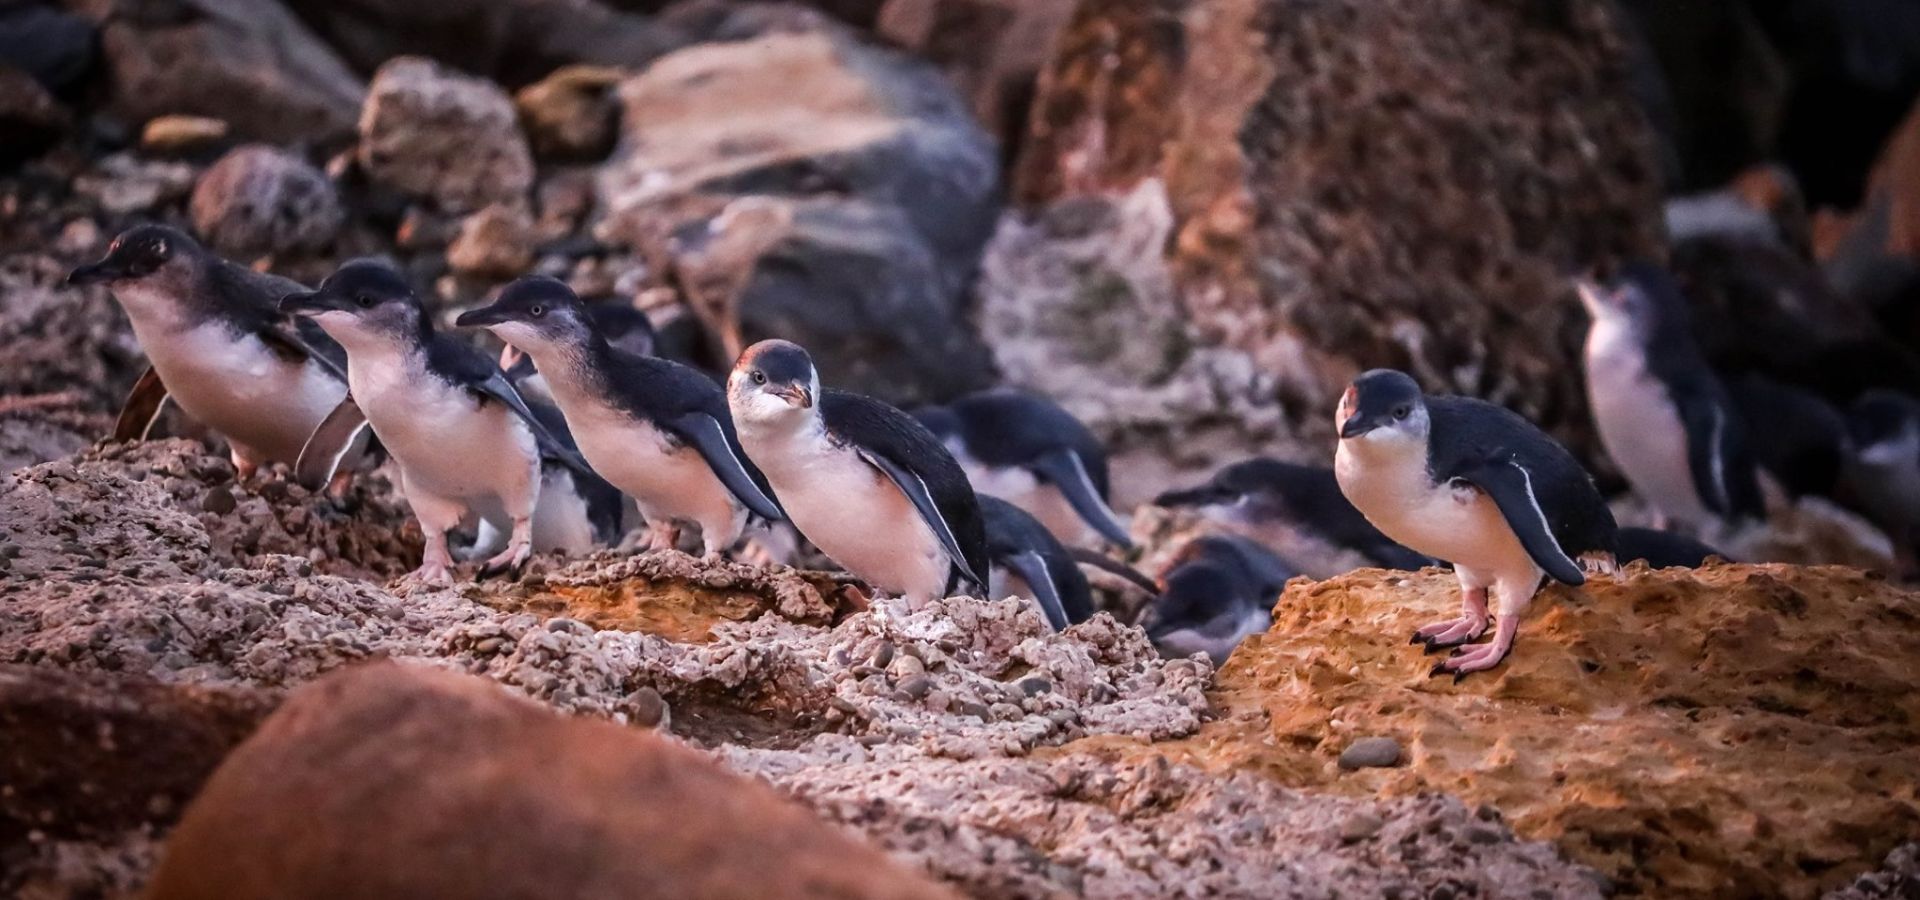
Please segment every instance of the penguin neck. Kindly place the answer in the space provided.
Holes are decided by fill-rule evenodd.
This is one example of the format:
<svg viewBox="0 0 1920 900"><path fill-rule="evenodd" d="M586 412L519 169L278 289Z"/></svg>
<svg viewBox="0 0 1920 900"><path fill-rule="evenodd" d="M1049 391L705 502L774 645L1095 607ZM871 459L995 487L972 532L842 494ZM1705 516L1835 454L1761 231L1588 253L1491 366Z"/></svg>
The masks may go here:
<svg viewBox="0 0 1920 900"><path fill-rule="evenodd" d="M546 379L550 390L558 401L575 400L589 395L596 396L604 394L618 365L614 349L599 333L595 332L574 340L548 341L536 347L522 348L534 362L535 366Z"/></svg>

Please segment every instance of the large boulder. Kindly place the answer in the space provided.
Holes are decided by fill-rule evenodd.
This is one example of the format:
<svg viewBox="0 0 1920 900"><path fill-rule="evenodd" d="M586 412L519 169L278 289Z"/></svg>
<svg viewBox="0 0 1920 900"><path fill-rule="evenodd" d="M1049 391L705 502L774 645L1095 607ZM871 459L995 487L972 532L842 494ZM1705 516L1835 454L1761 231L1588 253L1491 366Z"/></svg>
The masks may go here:
<svg viewBox="0 0 1920 900"><path fill-rule="evenodd" d="M523 203L534 180L534 166L511 99L493 82L462 75L425 58L403 57L388 61L375 76L359 125L358 163L373 181L417 198L429 199L445 212L466 213L496 202Z"/></svg>
<svg viewBox="0 0 1920 900"><path fill-rule="evenodd" d="M1037 75L1050 59L1055 39L1080 4L1072 0L888 0L881 8L875 27L886 38L912 50L940 66L966 98L976 117L1007 145L1015 144L1024 133Z"/></svg>
<svg viewBox="0 0 1920 900"><path fill-rule="evenodd" d="M1520 5L1473 0L1410 4L1292 0L1126 0L1080 7L1044 76L1012 186L1027 215L1008 223L987 262L980 321L1008 379L1057 395L1111 435L1180 436L1151 454L1203 465L1303 436L1323 455L1337 393L1355 373L1378 365L1408 369L1430 389L1481 394L1553 426L1587 427L1577 353L1584 320L1565 275L1608 258L1660 250L1659 189L1651 137L1630 95L1615 14L1602 2ZM1118 236L1141 253L1112 251L1098 235Z"/></svg>
<svg viewBox="0 0 1920 900"><path fill-rule="evenodd" d="M623 140L600 180L603 240L634 246L660 273L681 287L721 344L716 353L729 362L742 343L770 335L790 338L818 349L826 380L902 402L942 398L986 384L992 375L987 355L964 319L964 296L998 212L998 168L994 146L938 71L901 53L865 43L834 26L807 33L778 32L739 42L698 46L669 55L621 86Z"/></svg>
<svg viewBox="0 0 1920 900"><path fill-rule="evenodd" d="M331 241L346 218L334 186L318 169L295 155L267 145L252 144L233 149L200 176L188 205L196 232L213 247L227 256L246 258L321 248Z"/></svg>
<svg viewBox="0 0 1920 900"><path fill-rule="evenodd" d="M97 24L110 85L110 104L120 115L137 122L168 114L211 116L227 120L240 138L283 143L334 141L350 136L365 85L290 12L272 0L70 0L70 5Z"/></svg>
<svg viewBox="0 0 1920 900"><path fill-rule="evenodd" d="M300 690L218 769L175 831L150 894L156 900L196 898L450 897L481 898L581 897L740 898L768 895L827 898L934 898L950 892L889 862L879 851L831 828L764 785L727 772L709 758L654 734L595 719L569 718L510 694L490 680L423 668L378 664L347 670Z"/></svg>

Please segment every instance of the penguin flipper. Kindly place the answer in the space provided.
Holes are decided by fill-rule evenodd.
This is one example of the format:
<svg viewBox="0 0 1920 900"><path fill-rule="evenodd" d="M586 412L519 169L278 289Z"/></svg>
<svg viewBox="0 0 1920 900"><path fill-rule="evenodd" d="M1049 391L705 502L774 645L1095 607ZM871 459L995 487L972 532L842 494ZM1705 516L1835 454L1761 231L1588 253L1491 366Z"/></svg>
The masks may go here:
<svg viewBox="0 0 1920 900"><path fill-rule="evenodd" d="M1586 578L1580 566L1560 545L1551 528L1549 520L1537 499L1531 473L1517 460L1509 459L1504 461L1490 461L1463 472L1459 477L1479 488L1493 500L1506 522L1534 562L1552 578L1570 585L1582 585Z"/></svg>
<svg viewBox="0 0 1920 900"><path fill-rule="evenodd" d="M522 419L535 436L542 457L553 460L584 476L599 477L573 446L570 440L563 440L556 436L534 412L502 372L496 368L485 378L472 382L467 386L484 400L489 399L502 403Z"/></svg>
<svg viewBox="0 0 1920 900"><path fill-rule="evenodd" d="M1064 630L1070 623L1063 602L1051 571L1045 559L1040 553L1030 550L1003 557L1001 561L1020 575L1034 593L1034 597L1054 631Z"/></svg>
<svg viewBox="0 0 1920 900"><path fill-rule="evenodd" d="M1703 505L1717 514L1730 519L1763 519L1765 515L1764 499L1757 485L1754 461L1748 452L1743 430L1724 405L1710 395L1681 393L1674 397L1685 431L1689 469Z"/></svg>
<svg viewBox="0 0 1920 900"><path fill-rule="evenodd" d="M296 481L311 491L319 491L330 482L345 457L362 443L362 437L370 437L367 418L350 396L341 401L315 429L304 445L295 466Z"/></svg>
<svg viewBox="0 0 1920 900"><path fill-rule="evenodd" d="M127 396L119 413L112 434L112 440L119 442L146 440L157 422L169 398L168 390L153 368L148 367L139 377Z"/></svg>
<svg viewBox="0 0 1920 900"><path fill-rule="evenodd" d="M987 583L973 568L962 550L952 529L940 511L923 479L912 471L891 461L881 454L862 449L858 453L863 459L883 472L905 494L940 541L947 552L952 563L964 578L977 586L984 587Z"/></svg>
<svg viewBox="0 0 1920 900"><path fill-rule="evenodd" d="M749 472L742 457L719 420L704 412L696 411L680 415L667 423L677 435L690 443L700 454L725 487L753 513L770 522L784 521L785 516L777 502L761 489Z"/></svg>
<svg viewBox="0 0 1920 900"><path fill-rule="evenodd" d="M1070 448L1060 448L1041 455L1031 463L1033 469L1058 488L1078 515L1105 538L1120 547L1130 549L1132 544L1128 531L1097 491L1085 466L1078 454Z"/></svg>

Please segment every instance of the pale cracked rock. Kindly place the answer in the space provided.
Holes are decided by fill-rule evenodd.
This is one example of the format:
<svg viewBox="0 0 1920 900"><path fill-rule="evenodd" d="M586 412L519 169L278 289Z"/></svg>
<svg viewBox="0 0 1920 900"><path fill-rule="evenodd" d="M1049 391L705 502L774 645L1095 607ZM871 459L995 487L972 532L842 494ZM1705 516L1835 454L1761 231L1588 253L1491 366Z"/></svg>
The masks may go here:
<svg viewBox="0 0 1920 900"><path fill-rule="evenodd" d="M400 57L385 63L375 75L359 121L358 161L374 181L416 197L431 198L446 212L470 212L495 202L522 202L526 197L534 178L532 159L510 98L492 82L464 76L421 57Z"/></svg>

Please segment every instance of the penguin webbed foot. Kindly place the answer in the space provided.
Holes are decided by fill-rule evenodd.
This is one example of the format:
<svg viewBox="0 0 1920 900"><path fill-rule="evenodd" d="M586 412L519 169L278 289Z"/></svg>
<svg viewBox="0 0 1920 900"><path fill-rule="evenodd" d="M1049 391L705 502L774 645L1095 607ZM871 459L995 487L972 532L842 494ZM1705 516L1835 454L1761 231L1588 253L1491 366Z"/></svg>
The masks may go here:
<svg viewBox="0 0 1920 900"><path fill-rule="evenodd" d="M1471 673L1490 670L1501 665L1511 653L1517 624L1517 616L1501 616L1493 640L1479 645L1457 649L1445 659L1436 664L1428 673L1429 678L1451 674L1456 685Z"/></svg>
<svg viewBox="0 0 1920 900"><path fill-rule="evenodd" d="M450 568L446 564L430 561L424 563L418 568L404 577L403 582L407 584L428 587L452 587L453 580Z"/></svg>
<svg viewBox="0 0 1920 900"><path fill-rule="evenodd" d="M1476 616L1468 614L1425 626L1413 632L1409 644L1424 644L1424 652L1429 654L1471 643L1481 637L1485 632L1489 623L1488 617L1484 614Z"/></svg>
<svg viewBox="0 0 1920 900"><path fill-rule="evenodd" d="M476 573L475 580L483 580L506 574L516 580L523 575L531 559L532 551L530 542L507 547L508 548L485 562Z"/></svg>

